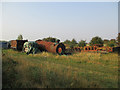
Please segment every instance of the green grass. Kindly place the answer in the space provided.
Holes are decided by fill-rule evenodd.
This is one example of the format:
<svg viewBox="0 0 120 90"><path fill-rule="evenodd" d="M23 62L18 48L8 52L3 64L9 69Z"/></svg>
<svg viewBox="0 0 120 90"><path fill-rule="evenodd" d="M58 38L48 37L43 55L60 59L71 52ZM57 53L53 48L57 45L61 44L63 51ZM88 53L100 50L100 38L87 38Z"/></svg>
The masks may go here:
<svg viewBox="0 0 120 90"><path fill-rule="evenodd" d="M103 54L97 53L76 53L72 55L64 56L65 55L61 56L55 54L44 52L32 55L33 54L27 55L24 53L9 49L7 50L2 50L2 60L3 80L3 88L118 88L118 55L114 53Z"/></svg>

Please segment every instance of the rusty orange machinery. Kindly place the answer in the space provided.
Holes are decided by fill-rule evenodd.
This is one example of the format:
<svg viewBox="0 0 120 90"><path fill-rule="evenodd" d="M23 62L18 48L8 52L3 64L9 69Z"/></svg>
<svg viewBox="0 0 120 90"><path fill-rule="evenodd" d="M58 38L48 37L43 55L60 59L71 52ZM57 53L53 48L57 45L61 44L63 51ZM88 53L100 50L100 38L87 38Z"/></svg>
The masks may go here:
<svg viewBox="0 0 120 90"><path fill-rule="evenodd" d="M23 44L29 40L12 40L10 41L11 47L11 48L19 51L22 51L23 47Z"/></svg>
<svg viewBox="0 0 120 90"><path fill-rule="evenodd" d="M67 49L66 50L66 51L71 52L81 52L82 51L82 47L77 47L70 49L71 48Z"/></svg>
<svg viewBox="0 0 120 90"><path fill-rule="evenodd" d="M96 49L99 47L95 46L85 46L82 51L84 52L93 51L93 52L98 50Z"/></svg>
<svg viewBox="0 0 120 90"><path fill-rule="evenodd" d="M113 52L113 48L111 47L99 47L98 46L97 51L102 51Z"/></svg>
<svg viewBox="0 0 120 90"><path fill-rule="evenodd" d="M62 43L56 43L44 41L40 40L38 40L34 41L39 45L39 49L42 51L46 51L59 54L60 55L64 54L65 50L65 45Z"/></svg>
<svg viewBox="0 0 120 90"><path fill-rule="evenodd" d="M113 52L113 48L111 47L105 47L91 46L87 46L83 47L76 47L72 49L68 50L71 52L90 52L88 51L92 52L101 51Z"/></svg>

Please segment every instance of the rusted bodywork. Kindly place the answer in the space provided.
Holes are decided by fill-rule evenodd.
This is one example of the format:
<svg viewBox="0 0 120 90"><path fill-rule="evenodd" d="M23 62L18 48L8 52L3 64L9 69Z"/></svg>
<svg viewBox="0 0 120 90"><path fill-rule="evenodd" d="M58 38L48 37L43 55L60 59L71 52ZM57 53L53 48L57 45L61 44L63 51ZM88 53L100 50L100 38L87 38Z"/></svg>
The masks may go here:
<svg viewBox="0 0 120 90"><path fill-rule="evenodd" d="M27 40L11 40L10 44L11 42L11 48L19 51L22 51L24 43L29 41Z"/></svg>
<svg viewBox="0 0 120 90"><path fill-rule="evenodd" d="M99 47L98 46L97 51L104 51L109 52L113 52L113 48L111 47Z"/></svg>
<svg viewBox="0 0 120 90"><path fill-rule="evenodd" d="M66 51L73 52L95 52L100 51L113 52L113 48L111 47L105 47L91 46L85 46L83 47L77 47L70 49L69 49Z"/></svg>
<svg viewBox="0 0 120 90"><path fill-rule="evenodd" d="M83 51L87 52L85 51L97 51L97 46L85 46L83 50Z"/></svg>
<svg viewBox="0 0 120 90"><path fill-rule="evenodd" d="M61 55L64 54L65 50L65 45L62 43L56 43L44 41L40 40L36 40L35 42L39 45L39 49L42 51L48 51L49 52L61 54Z"/></svg>

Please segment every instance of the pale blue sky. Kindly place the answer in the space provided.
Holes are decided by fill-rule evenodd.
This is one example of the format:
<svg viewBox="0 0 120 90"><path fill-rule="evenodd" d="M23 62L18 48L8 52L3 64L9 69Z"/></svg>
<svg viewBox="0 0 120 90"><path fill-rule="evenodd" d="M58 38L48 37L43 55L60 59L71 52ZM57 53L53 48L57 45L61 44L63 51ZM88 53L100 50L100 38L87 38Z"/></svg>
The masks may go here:
<svg viewBox="0 0 120 90"><path fill-rule="evenodd" d="M2 3L2 40L7 40L16 39L19 34L23 34L24 39L33 40L41 39L49 36L58 38L62 41L66 40L67 39L72 40L70 39L74 38L78 41L83 40L87 40L88 43L94 36L99 36L103 38L101 39L110 39L115 38L117 37L118 29L118 3L116 2L83 2L74 3L72 2L60 2L56 3L50 2L46 3L40 2L27 2L19 3L21 2L15 3L16 2L12 3Z"/></svg>

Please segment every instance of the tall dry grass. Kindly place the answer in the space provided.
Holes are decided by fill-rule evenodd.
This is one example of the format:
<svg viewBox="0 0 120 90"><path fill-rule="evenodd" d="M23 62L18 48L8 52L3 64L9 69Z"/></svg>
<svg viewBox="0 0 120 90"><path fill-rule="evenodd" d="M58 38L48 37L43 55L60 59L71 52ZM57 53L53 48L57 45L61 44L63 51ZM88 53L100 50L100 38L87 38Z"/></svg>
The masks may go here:
<svg viewBox="0 0 120 90"><path fill-rule="evenodd" d="M95 53L74 53L76 54L66 56L64 55L61 56L46 52L44 52L32 55L33 54L27 55L24 53L19 52L11 50L3 50L3 52L5 55L3 57L3 86L4 88L8 87L19 88L58 88L84 88L114 88L118 87L118 63L117 65L118 58L117 54L111 53L107 54ZM7 80L6 78L7 76ZM13 79L14 77L14 81Z"/></svg>

